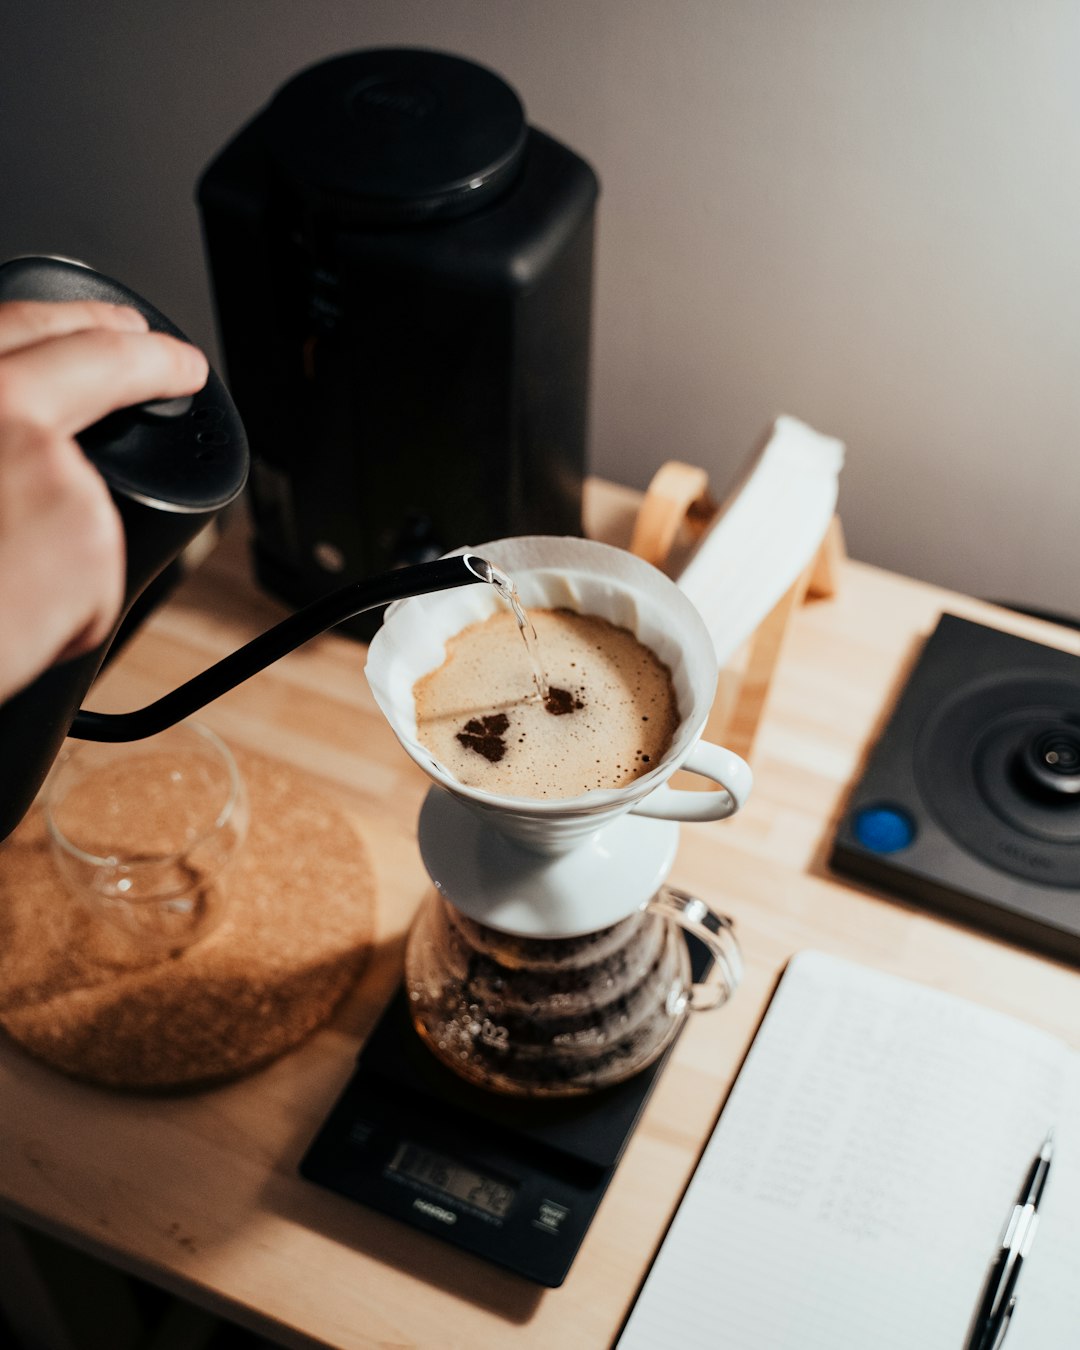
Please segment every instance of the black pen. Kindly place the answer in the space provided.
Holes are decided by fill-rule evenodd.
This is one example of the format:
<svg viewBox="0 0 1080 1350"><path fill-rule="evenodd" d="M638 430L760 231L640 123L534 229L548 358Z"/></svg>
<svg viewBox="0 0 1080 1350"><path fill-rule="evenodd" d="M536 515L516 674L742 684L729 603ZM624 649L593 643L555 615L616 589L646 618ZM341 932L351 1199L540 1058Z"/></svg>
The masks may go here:
<svg viewBox="0 0 1080 1350"><path fill-rule="evenodd" d="M1022 1263L1029 1253L1038 1223L1038 1207L1046 1183L1053 1151L1053 1132L1052 1128L1030 1167L1023 1186L1011 1211L989 1270L964 1350L1000 1350L1016 1302L1014 1291Z"/></svg>

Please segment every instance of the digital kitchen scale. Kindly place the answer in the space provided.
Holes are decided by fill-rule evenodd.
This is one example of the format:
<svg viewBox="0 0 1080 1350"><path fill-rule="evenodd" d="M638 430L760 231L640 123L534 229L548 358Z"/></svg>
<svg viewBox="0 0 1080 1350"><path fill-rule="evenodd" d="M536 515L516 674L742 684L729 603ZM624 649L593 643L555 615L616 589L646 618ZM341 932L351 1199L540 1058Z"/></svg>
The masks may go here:
<svg viewBox="0 0 1080 1350"><path fill-rule="evenodd" d="M457 1077L426 1049L410 1022L405 992L400 987L359 1055L355 1072L300 1165L303 1177L388 1214L540 1284L553 1288L562 1284L674 1044L655 1063L627 1081L595 1093L573 1098L523 1099L486 1092ZM703 945L688 937L694 980L702 979L712 960Z"/></svg>

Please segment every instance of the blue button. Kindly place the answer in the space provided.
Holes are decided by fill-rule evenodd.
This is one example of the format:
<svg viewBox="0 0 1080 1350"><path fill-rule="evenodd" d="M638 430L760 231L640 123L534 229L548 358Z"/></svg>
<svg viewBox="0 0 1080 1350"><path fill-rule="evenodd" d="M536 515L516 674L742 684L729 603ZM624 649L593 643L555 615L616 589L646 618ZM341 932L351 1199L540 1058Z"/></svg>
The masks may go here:
<svg viewBox="0 0 1080 1350"><path fill-rule="evenodd" d="M877 853L892 853L909 846L915 836L916 828L914 821L905 811L893 806L879 805L861 808L853 819L853 830L856 837L863 846Z"/></svg>

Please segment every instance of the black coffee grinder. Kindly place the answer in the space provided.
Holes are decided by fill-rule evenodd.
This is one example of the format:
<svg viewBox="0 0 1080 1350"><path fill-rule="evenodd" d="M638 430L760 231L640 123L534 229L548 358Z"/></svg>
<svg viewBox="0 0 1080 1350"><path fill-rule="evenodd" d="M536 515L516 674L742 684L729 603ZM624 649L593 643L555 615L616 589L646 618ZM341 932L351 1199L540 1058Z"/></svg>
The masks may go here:
<svg viewBox="0 0 1080 1350"><path fill-rule="evenodd" d="M494 72L444 52L409 49L353 51L298 73L221 151L203 174L198 191L227 381L251 439L255 569L265 588L289 604L304 604L342 582L433 557L474 540L525 534L580 534L585 458L596 174L577 154L530 125L516 93ZM369 638L375 625L361 620L345 628Z"/></svg>

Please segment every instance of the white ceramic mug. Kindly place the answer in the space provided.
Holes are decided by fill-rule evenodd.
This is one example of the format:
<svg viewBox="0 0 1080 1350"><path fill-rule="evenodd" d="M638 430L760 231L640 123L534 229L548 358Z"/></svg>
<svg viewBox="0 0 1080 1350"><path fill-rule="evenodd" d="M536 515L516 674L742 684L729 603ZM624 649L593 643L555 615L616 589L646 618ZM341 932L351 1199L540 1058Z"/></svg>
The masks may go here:
<svg viewBox="0 0 1080 1350"><path fill-rule="evenodd" d="M514 579L524 608L565 608L598 616L628 629L670 668L680 720L669 749L656 766L624 787L593 790L575 797L538 799L504 796L460 783L418 740L413 692L415 682L443 663L447 641L470 624L482 621L506 603L493 587L484 584L410 598L391 605L370 647L365 673L376 700L407 753L436 782L518 845L547 856L568 852L625 812L677 821L704 821L725 819L743 806L753 782L748 764L733 752L700 739L716 693L718 668L712 639L695 607L660 570L624 550L574 537L522 536L462 549L490 562ZM680 768L715 782L716 790L701 792L671 789L667 780Z"/></svg>

